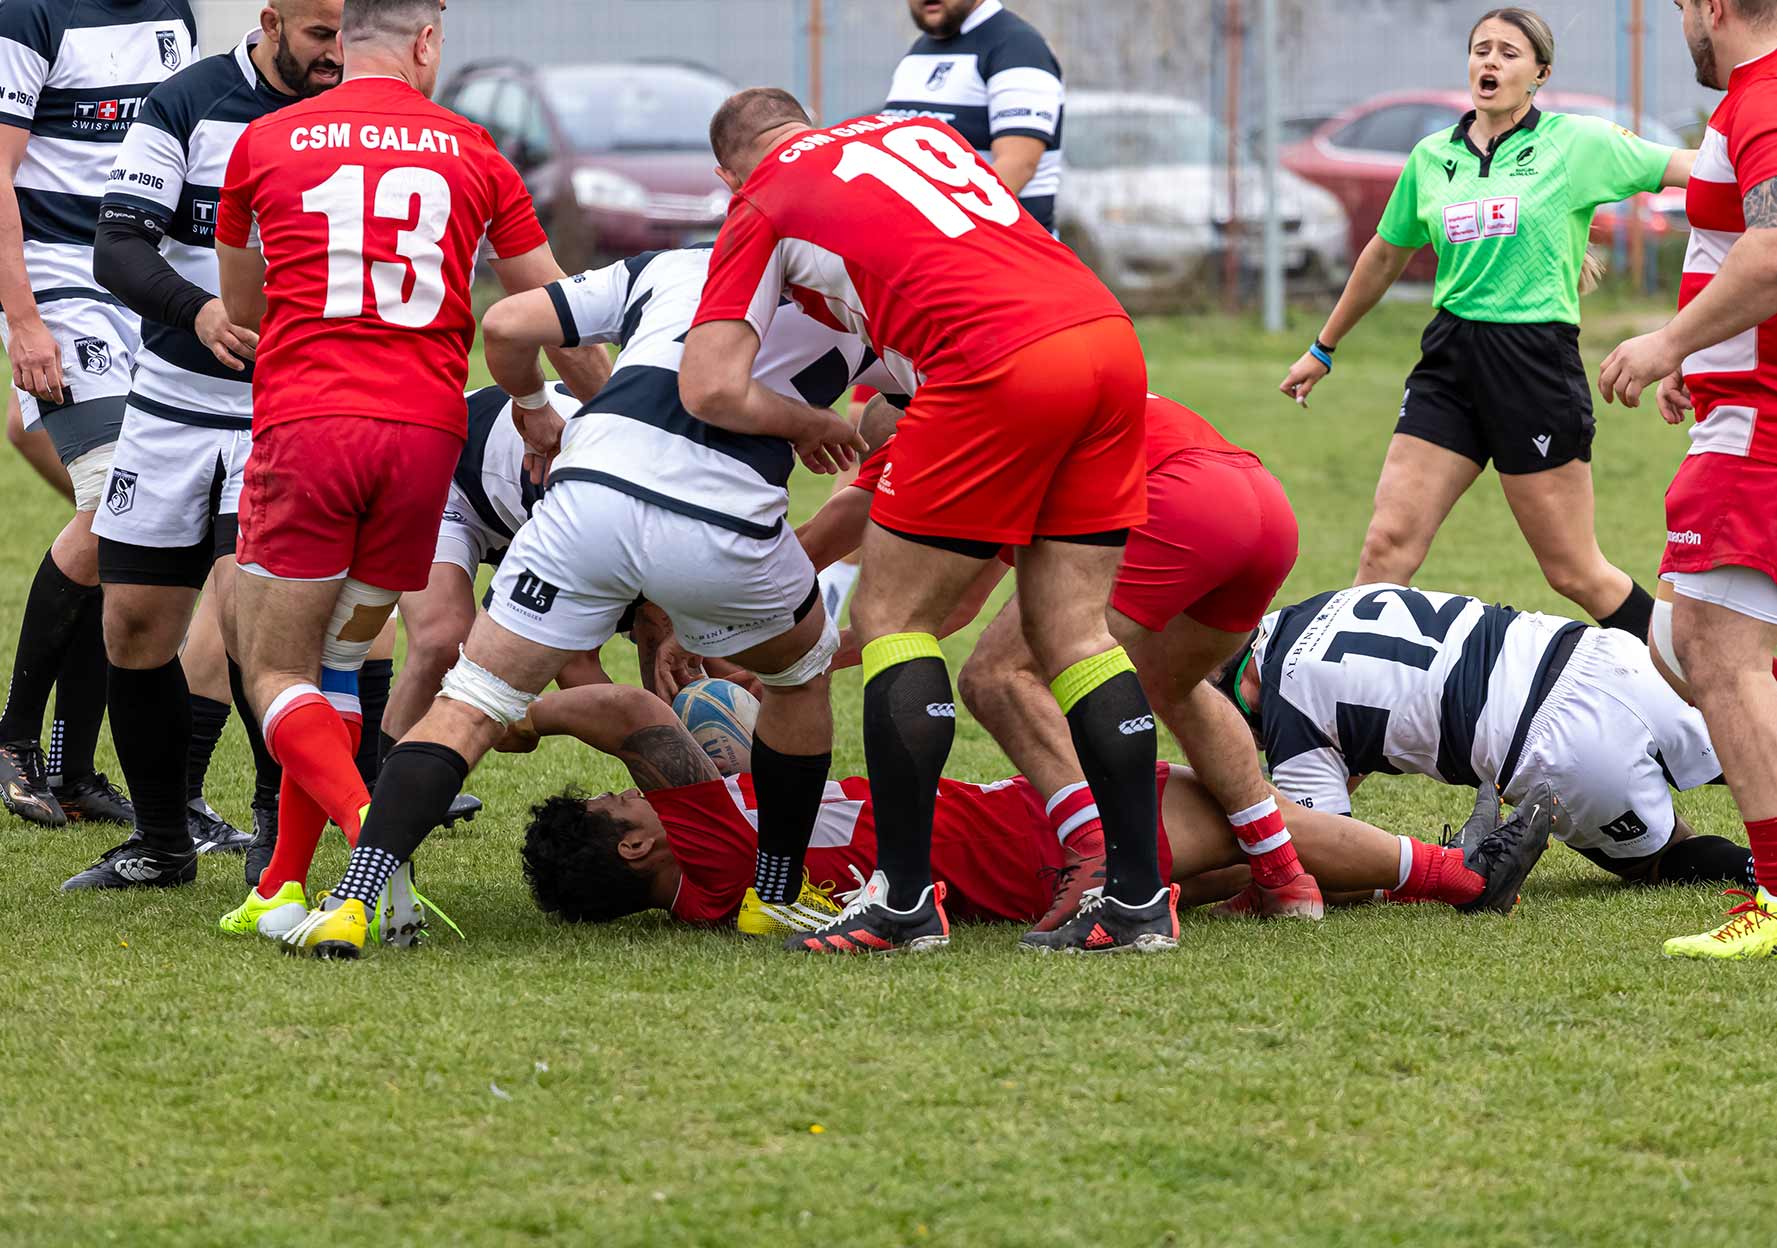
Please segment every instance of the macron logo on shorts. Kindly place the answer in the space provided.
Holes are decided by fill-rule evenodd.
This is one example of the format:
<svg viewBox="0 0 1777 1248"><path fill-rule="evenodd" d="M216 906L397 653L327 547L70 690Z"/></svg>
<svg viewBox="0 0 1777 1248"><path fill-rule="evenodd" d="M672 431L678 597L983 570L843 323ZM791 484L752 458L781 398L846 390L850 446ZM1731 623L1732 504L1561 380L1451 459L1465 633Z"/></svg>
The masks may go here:
<svg viewBox="0 0 1777 1248"><path fill-rule="evenodd" d="M1703 542L1702 535L1695 531L1687 530L1682 532L1669 530L1666 539L1668 545L1689 546L1701 546Z"/></svg>

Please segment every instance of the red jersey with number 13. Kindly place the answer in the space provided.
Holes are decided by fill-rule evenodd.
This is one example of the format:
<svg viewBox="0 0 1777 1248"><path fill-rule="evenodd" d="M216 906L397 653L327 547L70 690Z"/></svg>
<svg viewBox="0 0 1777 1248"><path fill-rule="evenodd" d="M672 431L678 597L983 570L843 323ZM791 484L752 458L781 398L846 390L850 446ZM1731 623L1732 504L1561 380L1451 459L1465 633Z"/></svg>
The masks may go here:
<svg viewBox="0 0 1777 1248"><path fill-rule="evenodd" d="M795 134L767 155L733 199L714 251L696 322L747 320L762 338L786 289L810 314L864 337L909 393L925 378L964 379L1030 343L1073 326L1127 314L1092 272L1034 220L954 129L932 118L863 117L834 127Z"/></svg>
<svg viewBox="0 0 1777 1248"><path fill-rule="evenodd" d="M484 236L500 259L522 255L547 242L524 184L484 129L437 105L404 81L381 78L358 78L250 123L233 150L218 214L217 239L228 246L248 247L255 224L266 261L266 310L254 376L254 431L305 417L351 415L421 424L466 436L466 382L475 322L469 296L474 262Z"/></svg>

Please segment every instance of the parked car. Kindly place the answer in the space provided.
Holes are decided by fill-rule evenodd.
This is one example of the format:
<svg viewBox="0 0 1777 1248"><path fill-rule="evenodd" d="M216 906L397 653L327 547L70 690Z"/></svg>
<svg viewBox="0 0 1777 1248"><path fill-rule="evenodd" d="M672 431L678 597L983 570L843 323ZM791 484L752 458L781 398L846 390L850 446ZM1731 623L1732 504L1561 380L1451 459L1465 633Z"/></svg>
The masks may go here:
<svg viewBox="0 0 1777 1248"><path fill-rule="evenodd" d="M468 65L451 80L439 101L485 127L527 182L560 263L570 271L644 251L713 239L720 227L730 195L714 173L706 135L709 118L735 86L702 67L669 62L602 63L536 68L510 61Z"/></svg>
<svg viewBox="0 0 1777 1248"><path fill-rule="evenodd" d="M1306 139L1282 150L1283 166L1335 195L1350 219L1350 251L1354 256L1369 242L1410 151L1424 136L1453 127L1473 106L1470 97L1462 91L1419 90L1379 95L1356 105L1328 121ZM1657 193L1640 195L1621 205L1604 205L1594 216L1593 241L1609 243L1627 235L1631 213L1640 215L1645 238L1656 244L1686 230L1683 188L1671 188ZM1630 119L1614 102L1603 97L1574 93L1538 92L1538 106L1544 110L1598 116L1626 127ZM1653 142L1682 147L1684 141L1663 122L1644 117L1640 133ZM1413 260L1405 274L1411 280L1429 280L1435 272L1435 257L1428 249Z"/></svg>
<svg viewBox="0 0 1777 1248"><path fill-rule="evenodd" d="M1063 182L1056 221L1059 234L1128 306L1176 304L1180 295L1214 277L1228 247L1235 246L1243 270L1256 271L1262 263L1263 176L1258 164L1242 148L1232 197L1242 225L1231 231L1227 131L1195 102L1170 96L1069 90L1063 136ZM1346 219L1333 196L1285 170L1277 171L1286 268L1294 283L1319 287L1343 281L1349 266Z"/></svg>

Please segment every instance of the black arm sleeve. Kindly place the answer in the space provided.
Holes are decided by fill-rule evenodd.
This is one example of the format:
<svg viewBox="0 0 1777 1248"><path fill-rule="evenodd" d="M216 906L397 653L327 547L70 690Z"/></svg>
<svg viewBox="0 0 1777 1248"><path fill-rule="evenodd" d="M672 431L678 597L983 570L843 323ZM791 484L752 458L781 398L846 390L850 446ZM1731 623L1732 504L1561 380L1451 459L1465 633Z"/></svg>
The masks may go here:
<svg viewBox="0 0 1777 1248"><path fill-rule="evenodd" d="M95 239L94 268L95 280L141 317L181 329L193 330L199 310L215 296L182 277L159 252L159 243L164 233L161 223L149 214L127 204L108 203L103 206Z"/></svg>

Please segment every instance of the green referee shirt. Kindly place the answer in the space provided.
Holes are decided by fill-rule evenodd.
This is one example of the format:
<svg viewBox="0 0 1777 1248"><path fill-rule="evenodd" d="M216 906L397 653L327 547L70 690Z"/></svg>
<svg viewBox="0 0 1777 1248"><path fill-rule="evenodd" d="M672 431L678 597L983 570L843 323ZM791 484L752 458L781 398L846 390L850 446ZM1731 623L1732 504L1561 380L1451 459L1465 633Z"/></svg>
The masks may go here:
<svg viewBox="0 0 1777 1248"><path fill-rule="evenodd" d="M1540 111L1533 107L1521 122L1483 153L1469 138L1472 111L1452 130L1442 130L1420 141L1411 153L1377 228L1378 237L1395 246L1417 249L1429 242L1438 254L1434 306L1468 320L1510 323L1579 322L1578 283L1595 207L1659 188L1673 149L1648 142L1602 118Z"/></svg>

